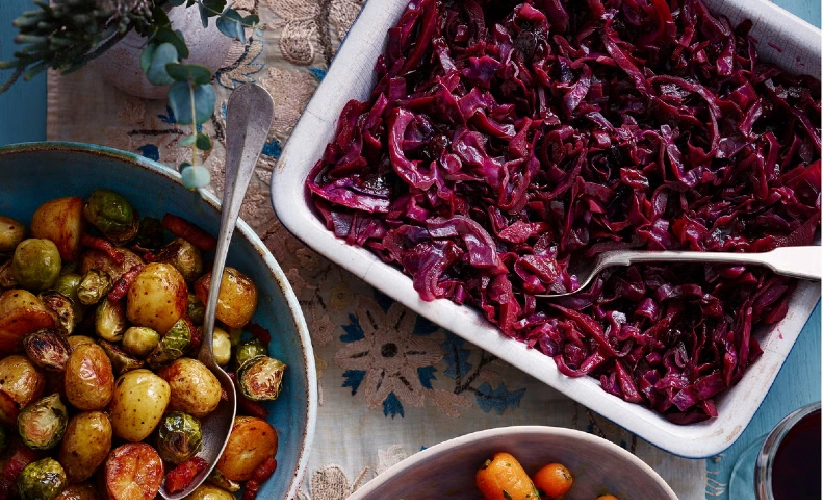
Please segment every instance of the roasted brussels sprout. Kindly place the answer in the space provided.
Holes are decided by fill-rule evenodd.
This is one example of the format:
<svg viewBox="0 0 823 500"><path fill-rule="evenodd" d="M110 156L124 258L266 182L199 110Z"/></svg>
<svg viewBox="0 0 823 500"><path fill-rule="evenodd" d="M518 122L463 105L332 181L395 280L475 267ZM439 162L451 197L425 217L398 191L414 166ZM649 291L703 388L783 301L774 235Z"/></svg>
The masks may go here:
<svg viewBox="0 0 823 500"><path fill-rule="evenodd" d="M121 340L127 327L127 323L125 309L125 305L121 302L114 303L108 300L101 300L98 305L96 311L95 326L97 334L102 338L110 342L116 342Z"/></svg>
<svg viewBox="0 0 823 500"><path fill-rule="evenodd" d="M102 270L89 270L82 278L78 286L76 291L79 302L84 305L92 305L98 303L111 289L113 285L113 281L109 274Z"/></svg>
<svg viewBox="0 0 823 500"><path fill-rule="evenodd" d="M131 204L122 196L114 192L105 190L95 190L87 201L83 211L85 219L100 230L110 240L117 245L122 245L134 239L138 231L139 221Z"/></svg>
<svg viewBox="0 0 823 500"><path fill-rule="evenodd" d="M0 290L15 288L17 286L17 282L14 276L12 269L12 259L8 259L0 265Z"/></svg>
<svg viewBox="0 0 823 500"><path fill-rule="evenodd" d="M214 327L212 347L214 358L218 365L226 365L231 359L231 347L232 349L229 333L219 327Z"/></svg>
<svg viewBox="0 0 823 500"><path fill-rule="evenodd" d="M235 496L229 491L236 491L234 490L227 490L212 484L202 484L186 497L186 500L234 500Z"/></svg>
<svg viewBox="0 0 823 500"><path fill-rule="evenodd" d="M193 292L188 294L187 314L194 325L201 325L204 323L205 309L205 305ZM0 286L2 286L1 282Z"/></svg>
<svg viewBox="0 0 823 500"><path fill-rule="evenodd" d="M140 221L138 230L134 244L137 248L143 251L147 250L152 251L159 249L163 246L163 228L160 220L150 217L145 217Z"/></svg>
<svg viewBox="0 0 823 500"><path fill-rule="evenodd" d="M74 308L76 324L80 322L84 316L85 306L79 300L77 293L78 288L82 280L82 275L71 272L59 276L52 285L51 290L58 292L71 300Z"/></svg>
<svg viewBox="0 0 823 500"><path fill-rule="evenodd" d="M207 479L207 482L226 490L230 492L235 492L239 490L241 486L238 482L230 480L223 475L216 467L210 474Z"/></svg>
<svg viewBox="0 0 823 500"><path fill-rule="evenodd" d="M241 392L245 397L254 401L275 400L281 392L283 375L287 366L282 362L268 356L257 356L245 362L240 368L237 373L238 380Z"/></svg>
<svg viewBox="0 0 823 500"><path fill-rule="evenodd" d="M235 366L239 369L247 361L255 357L263 355L268 355L268 348L258 338L253 337L240 343L235 349Z"/></svg>
<svg viewBox="0 0 823 500"><path fill-rule="evenodd" d="M12 273L16 281L22 288L34 292L38 292L52 285L60 273L61 261L57 247L50 240L28 239L20 243L15 250L12 260Z"/></svg>
<svg viewBox="0 0 823 500"><path fill-rule="evenodd" d="M186 282L194 282L203 272L203 260L201 252L198 248L181 238L177 238L172 242L161 250L157 255L156 262L166 263L175 267L184 278Z"/></svg>
<svg viewBox="0 0 823 500"><path fill-rule="evenodd" d="M151 367L158 367L168 363L182 356L190 346L191 338L191 331L192 325L184 318L180 318L169 331L165 333L160 341L149 356L148 361Z"/></svg>
<svg viewBox="0 0 823 500"><path fill-rule="evenodd" d="M66 338L53 329L45 328L27 335L23 340L23 346L27 356L33 363L43 370L55 372L64 372L71 352L71 348Z"/></svg>
<svg viewBox="0 0 823 500"><path fill-rule="evenodd" d="M14 219L8 217L0 216L0 252L12 252L25 238L26 228L22 223Z"/></svg>
<svg viewBox="0 0 823 500"><path fill-rule="evenodd" d="M54 500L62 491L67 485L67 478L65 472L59 462L51 458L45 458L30 463L23 469L18 478L17 483L19 495L22 500Z"/></svg>
<svg viewBox="0 0 823 500"><path fill-rule="evenodd" d="M136 356L145 356L151 353L157 346L160 340L160 335L153 329L146 327L136 327L132 326L125 331L122 341L122 346L125 351Z"/></svg>
<svg viewBox="0 0 823 500"><path fill-rule="evenodd" d="M60 334L66 336L70 335L73 331L77 322L75 306L71 299L60 293L55 291L43 292L38 296L43 303L53 314L55 321L55 327Z"/></svg>
<svg viewBox="0 0 823 500"><path fill-rule="evenodd" d="M172 411L164 415L158 427L157 444L157 451L162 459L173 463L178 464L196 455L202 444L202 431L200 422L196 417L182 411Z"/></svg>
<svg viewBox="0 0 823 500"><path fill-rule="evenodd" d="M68 422L68 410L61 400L59 395L55 393L39 400L23 409L18 416L17 425L19 433L24 443L30 448L37 450L44 450L52 448L58 444L62 438Z"/></svg>
<svg viewBox="0 0 823 500"><path fill-rule="evenodd" d="M125 351L117 344L104 341L100 341L99 344L110 359L113 373L117 376L132 370L143 368L145 364L144 360L136 358Z"/></svg>

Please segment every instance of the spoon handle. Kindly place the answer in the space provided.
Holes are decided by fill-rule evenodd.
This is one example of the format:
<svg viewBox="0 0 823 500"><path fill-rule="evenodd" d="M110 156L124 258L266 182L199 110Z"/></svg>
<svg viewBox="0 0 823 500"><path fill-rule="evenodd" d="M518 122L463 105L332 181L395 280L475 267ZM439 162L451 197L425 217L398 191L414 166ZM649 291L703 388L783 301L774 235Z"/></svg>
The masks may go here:
<svg viewBox="0 0 823 500"><path fill-rule="evenodd" d="M227 106L225 183L222 204L222 216L221 229L218 235L210 284L210 289L215 291L209 294L206 306L203 331L203 348L200 356L202 361L211 367L217 367L213 357L212 342L216 307L227 255L243 199L273 119L274 105L271 96L262 88L253 84L246 84L233 91L229 98Z"/></svg>
<svg viewBox="0 0 823 500"><path fill-rule="evenodd" d="M625 251L621 250L603 253L600 262L603 268L618 265L626 266L636 262L665 261L674 262L681 261L710 263L709 262L746 265L745 264L764 266L779 274L797 278L816 280L821 280L821 246L798 246L796 247L780 247L768 252L752 253L726 252L672 251Z"/></svg>

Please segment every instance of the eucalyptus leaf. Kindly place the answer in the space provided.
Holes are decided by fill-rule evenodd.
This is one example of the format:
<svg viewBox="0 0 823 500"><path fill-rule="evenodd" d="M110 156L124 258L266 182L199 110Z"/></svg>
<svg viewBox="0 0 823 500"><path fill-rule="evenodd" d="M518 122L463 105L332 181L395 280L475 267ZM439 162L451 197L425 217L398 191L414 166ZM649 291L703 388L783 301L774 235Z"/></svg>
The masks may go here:
<svg viewBox="0 0 823 500"><path fill-rule="evenodd" d="M185 81L199 85L205 85L210 83L211 78L211 74L208 68L204 66L195 64L168 64L165 69L171 77L177 81Z"/></svg>
<svg viewBox="0 0 823 500"><path fill-rule="evenodd" d="M151 65L152 58L154 53L157 48L157 44L148 44L141 54L140 63L141 68L144 73L148 72Z"/></svg>
<svg viewBox="0 0 823 500"><path fill-rule="evenodd" d="M146 77L152 84L161 86L166 85L171 85L175 81L173 77L169 75L166 68L169 63L177 63L178 54L175 46L169 43L161 43L152 53L150 66L146 72Z"/></svg>
<svg viewBox="0 0 823 500"><path fill-rule="evenodd" d="M171 27L171 22L168 16L161 6L156 6L151 10L152 16L152 24L158 28L163 27Z"/></svg>
<svg viewBox="0 0 823 500"><path fill-rule="evenodd" d="M186 137L180 141L179 141L177 145L181 147L188 146L189 146L196 143L197 137L196 135L192 135Z"/></svg>
<svg viewBox="0 0 823 500"><path fill-rule="evenodd" d="M208 16L212 17L220 14L226 6L227 2L226 0L201 0L201 4L208 12Z"/></svg>
<svg viewBox="0 0 823 500"><path fill-rule="evenodd" d="M238 40L242 43L246 43L245 29L242 24L243 17L241 15L232 9L228 9L217 19L216 24L217 28L225 35Z"/></svg>
<svg viewBox="0 0 823 500"><path fill-rule="evenodd" d="M169 26L159 28L153 40L159 43L170 43L176 48L180 59L186 59L189 55L189 51L181 31L173 29Z"/></svg>
<svg viewBox="0 0 823 500"><path fill-rule="evenodd" d="M195 115L196 123L203 123L209 120L213 113L214 109L215 97L213 88L209 85L197 85L192 87L186 82L179 81L173 84L169 92L169 101L178 123L183 124L192 124L192 106L191 101L193 96L194 101Z"/></svg>
<svg viewBox="0 0 823 500"><path fill-rule="evenodd" d="M175 6L180 6L184 4L187 1L185 0L169 0L171 5L177 7Z"/></svg>
<svg viewBox="0 0 823 500"><path fill-rule="evenodd" d="M208 28L208 23L209 13L207 9L202 3L198 3L198 7L201 20L202 23L204 28Z"/></svg>
<svg viewBox="0 0 823 500"><path fill-rule="evenodd" d="M197 148L201 150L206 151L212 148L212 144L210 138L206 135L202 133L198 133L196 137L196 144Z"/></svg>

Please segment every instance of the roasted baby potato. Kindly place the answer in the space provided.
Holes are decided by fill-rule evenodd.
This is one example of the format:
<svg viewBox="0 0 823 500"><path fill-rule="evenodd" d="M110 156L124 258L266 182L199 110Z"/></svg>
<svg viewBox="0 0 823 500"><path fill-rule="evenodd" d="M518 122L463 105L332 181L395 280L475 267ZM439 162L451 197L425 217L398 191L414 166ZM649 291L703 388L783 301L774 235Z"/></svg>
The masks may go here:
<svg viewBox="0 0 823 500"><path fill-rule="evenodd" d="M240 328L246 325L251 319L256 309L258 292L255 284L249 277L230 267L226 267L222 279L215 316L220 321L231 328ZM210 286L211 272L208 272L195 282L195 293L203 303L207 302Z"/></svg>
<svg viewBox="0 0 823 500"><path fill-rule="evenodd" d="M0 252L11 252L15 249L17 245L25 239L26 229L24 225L19 221L4 216L0 216Z"/></svg>
<svg viewBox="0 0 823 500"><path fill-rule="evenodd" d="M174 361L167 367L161 369L158 373L169 385L171 389L171 395L169 403L169 410L179 410L193 415L197 417L203 417L215 409L220 400L222 389L220 383L214 375L203 363L198 360L186 357L182 357Z"/></svg>
<svg viewBox="0 0 823 500"><path fill-rule="evenodd" d="M256 417L246 416L239 416L235 419L227 445L223 454L216 464L217 470L228 479L234 481L245 481L251 478L254 471L265 458L275 456L278 446L278 437L274 428L263 420Z"/></svg>
<svg viewBox="0 0 823 500"><path fill-rule="evenodd" d="M177 321L181 319L186 312L188 301L187 287L184 279L177 269L168 264L151 263L147 265L143 271L138 274L128 291L126 312L128 320L136 326L143 326L151 328L162 334L171 329Z"/></svg>
<svg viewBox="0 0 823 500"><path fill-rule="evenodd" d="M56 245L61 259L68 261L76 260L79 256L80 248L80 238L85 226L83 215L84 199L77 197L66 197L51 200L46 202L36 209L32 217L30 228L31 234L33 238L50 240Z"/></svg>
<svg viewBox="0 0 823 500"><path fill-rule="evenodd" d="M0 353L9 353L20 349L19 341L27 334L45 328L53 328L55 324L54 318L46 306L34 295L24 290L8 290L0 296Z"/></svg>
<svg viewBox="0 0 823 500"><path fill-rule="evenodd" d="M111 363L105 352L99 345L93 344L80 345L70 356L65 371L65 383L66 395L70 403L81 410L95 410L104 409L111 399L114 386L114 377Z"/></svg>
<svg viewBox="0 0 823 500"><path fill-rule="evenodd" d="M112 430L108 416L102 411L87 411L76 414L69 422L59 448L58 460L63 466L69 481L74 484L90 478L106 458L111 448Z"/></svg>
<svg viewBox="0 0 823 500"><path fill-rule="evenodd" d="M128 371L118 378L116 384L110 407L110 418L114 435L129 441L140 441L148 437L158 424L169 403L171 391L169 384L149 370L143 369Z"/></svg>

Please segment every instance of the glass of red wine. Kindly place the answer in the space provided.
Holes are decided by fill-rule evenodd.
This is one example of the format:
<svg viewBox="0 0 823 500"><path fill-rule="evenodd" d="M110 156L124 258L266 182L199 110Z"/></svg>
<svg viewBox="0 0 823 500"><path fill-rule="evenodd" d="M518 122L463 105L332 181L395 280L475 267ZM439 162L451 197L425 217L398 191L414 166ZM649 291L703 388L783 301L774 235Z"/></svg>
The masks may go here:
<svg viewBox="0 0 823 500"><path fill-rule="evenodd" d="M736 500L778 500L821 499L821 402L816 402L796 410L782 419L770 433L759 438L741 454L732 472L729 487L729 498Z"/></svg>

